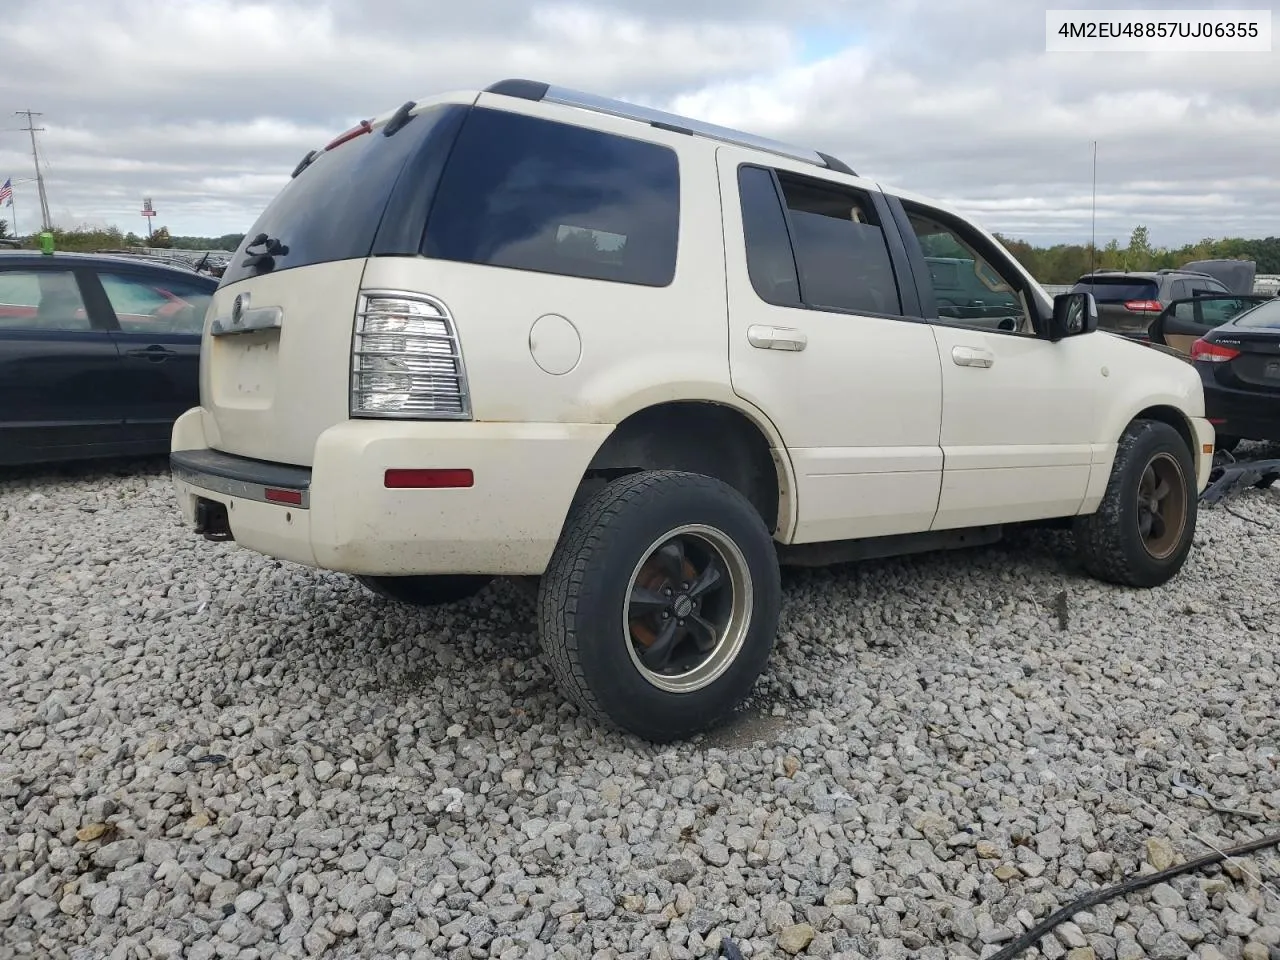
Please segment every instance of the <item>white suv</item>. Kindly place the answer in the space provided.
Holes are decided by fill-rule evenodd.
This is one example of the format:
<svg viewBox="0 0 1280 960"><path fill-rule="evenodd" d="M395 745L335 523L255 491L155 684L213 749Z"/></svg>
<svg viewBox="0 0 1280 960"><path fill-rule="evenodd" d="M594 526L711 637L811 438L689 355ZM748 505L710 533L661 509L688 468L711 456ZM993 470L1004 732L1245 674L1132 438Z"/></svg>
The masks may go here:
<svg viewBox="0 0 1280 960"><path fill-rule="evenodd" d="M1004 525L1071 518L1083 567L1109 582L1149 588L1175 575L1188 554L1214 448L1197 374L1181 361L1100 331L1089 294L1049 297L991 235L948 208L867 180L828 155L546 84L509 79L483 90L432 97L361 124L306 157L236 252L206 317L198 406L174 425L172 467L183 514L198 532L285 560L355 575L375 593L412 604L448 603L476 592L495 576L537 578L541 640L557 679L584 710L654 742L680 738L719 721L746 695L770 658L780 611L779 563L813 564L994 541Z"/></svg>

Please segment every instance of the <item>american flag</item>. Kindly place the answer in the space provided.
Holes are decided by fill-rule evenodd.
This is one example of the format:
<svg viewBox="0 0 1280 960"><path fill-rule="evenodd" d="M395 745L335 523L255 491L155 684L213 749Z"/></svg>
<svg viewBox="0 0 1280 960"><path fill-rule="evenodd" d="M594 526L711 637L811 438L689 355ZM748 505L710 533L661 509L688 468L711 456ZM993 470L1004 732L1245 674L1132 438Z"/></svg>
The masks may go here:
<svg viewBox="0 0 1280 960"><path fill-rule="evenodd" d="M3 186L0 186L0 201L2 201L8 206L13 206L13 192L10 178L5 180Z"/></svg>

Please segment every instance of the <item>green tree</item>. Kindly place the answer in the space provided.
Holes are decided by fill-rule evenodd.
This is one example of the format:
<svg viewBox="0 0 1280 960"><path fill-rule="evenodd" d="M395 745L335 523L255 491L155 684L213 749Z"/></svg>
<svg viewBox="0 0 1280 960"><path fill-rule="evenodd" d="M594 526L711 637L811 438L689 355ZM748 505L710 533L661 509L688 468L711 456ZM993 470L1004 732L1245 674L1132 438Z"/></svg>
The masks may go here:
<svg viewBox="0 0 1280 960"><path fill-rule="evenodd" d="M1149 237L1149 231L1145 226L1139 225L1134 228L1131 235L1126 254L1129 261L1142 264L1149 263L1152 257L1152 250Z"/></svg>
<svg viewBox="0 0 1280 960"><path fill-rule="evenodd" d="M0 238L5 238L9 236L9 226L8 221L4 219L0 219Z"/></svg>
<svg viewBox="0 0 1280 960"><path fill-rule="evenodd" d="M162 226L154 231L147 241L147 246L158 249L167 249L173 247L173 240L166 226Z"/></svg>

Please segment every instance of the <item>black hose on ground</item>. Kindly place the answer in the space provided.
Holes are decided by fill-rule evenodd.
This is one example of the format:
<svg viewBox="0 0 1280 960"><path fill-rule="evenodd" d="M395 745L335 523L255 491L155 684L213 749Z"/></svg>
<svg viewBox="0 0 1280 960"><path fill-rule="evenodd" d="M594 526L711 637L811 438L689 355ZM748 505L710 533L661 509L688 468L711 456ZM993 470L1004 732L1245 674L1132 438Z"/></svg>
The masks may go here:
<svg viewBox="0 0 1280 960"><path fill-rule="evenodd" d="M1076 914L1088 908L1144 888L1156 885L1176 876L1196 871L1228 859L1245 855L1267 847L1280 846L1280 834L1275 834L1223 851L1219 851L1151 874L1134 877L1120 884L1092 892L1056 911L1039 924L986 960L1009 960L1037 944L1044 936Z"/></svg>
<svg viewBox="0 0 1280 960"><path fill-rule="evenodd" d="M1055 912L1023 935L986 960L1010 960L1035 945L1046 935L1076 914L1090 907L1163 882L1174 877L1199 870L1226 860L1245 855L1267 847L1280 846L1280 834L1275 834L1224 851L1220 851L1150 874L1136 877L1117 885L1091 892ZM725 938L721 943L720 956L728 960L743 960L741 952L731 939Z"/></svg>

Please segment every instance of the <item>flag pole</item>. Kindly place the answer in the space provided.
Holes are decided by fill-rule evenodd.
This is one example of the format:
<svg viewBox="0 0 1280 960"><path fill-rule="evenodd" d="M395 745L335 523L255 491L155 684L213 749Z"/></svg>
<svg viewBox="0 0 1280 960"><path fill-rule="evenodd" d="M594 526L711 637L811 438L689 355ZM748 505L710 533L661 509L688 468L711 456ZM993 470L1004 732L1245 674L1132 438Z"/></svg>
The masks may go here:
<svg viewBox="0 0 1280 960"><path fill-rule="evenodd" d="M19 240L20 236L16 221L16 207L13 196L11 193L8 200L8 205L11 211L10 216L10 224L14 238Z"/></svg>

